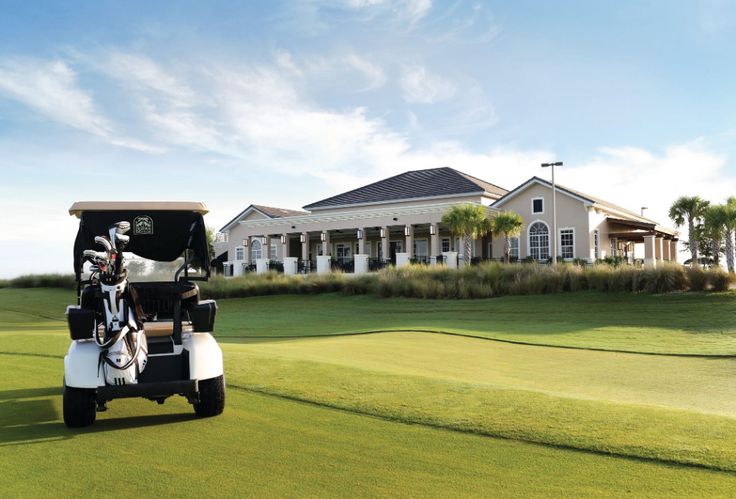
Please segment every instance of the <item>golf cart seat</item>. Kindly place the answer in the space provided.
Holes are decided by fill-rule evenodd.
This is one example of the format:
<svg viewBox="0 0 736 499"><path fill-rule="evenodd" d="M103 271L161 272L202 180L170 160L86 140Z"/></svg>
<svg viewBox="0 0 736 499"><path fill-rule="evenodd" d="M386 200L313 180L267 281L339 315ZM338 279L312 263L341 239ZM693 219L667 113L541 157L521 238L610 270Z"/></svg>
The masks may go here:
<svg viewBox="0 0 736 499"><path fill-rule="evenodd" d="M144 332L148 338L166 337L173 336L175 329L173 320L169 321L153 321L144 323ZM194 330L190 322L182 322L182 333L192 332Z"/></svg>

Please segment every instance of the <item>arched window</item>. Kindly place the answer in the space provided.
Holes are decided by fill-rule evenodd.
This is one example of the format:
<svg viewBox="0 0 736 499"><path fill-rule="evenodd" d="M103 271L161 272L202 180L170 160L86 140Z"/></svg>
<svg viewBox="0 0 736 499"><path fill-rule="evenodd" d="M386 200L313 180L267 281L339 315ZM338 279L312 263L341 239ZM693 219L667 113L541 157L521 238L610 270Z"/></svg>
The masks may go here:
<svg viewBox="0 0 736 499"><path fill-rule="evenodd" d="M251 256L252 264L255 264L257 259L262 258L262 245L261 240L255 239L251 241Z"/></svg>
<svg viewBox="0 0 736 499"><path fill-rule="evenodd" d="M542 222L534 222L529 228L529 246L530 256L534 259L540 261L545 261L549 259L549 230L546 224Z"/></svg>

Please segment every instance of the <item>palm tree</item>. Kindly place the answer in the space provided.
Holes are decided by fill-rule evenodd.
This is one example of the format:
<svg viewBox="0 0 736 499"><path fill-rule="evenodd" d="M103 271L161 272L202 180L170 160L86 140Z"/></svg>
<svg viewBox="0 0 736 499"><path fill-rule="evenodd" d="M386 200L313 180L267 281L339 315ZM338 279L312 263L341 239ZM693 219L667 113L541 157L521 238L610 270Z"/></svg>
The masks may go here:
<svg viewBox="0 0 736 499"><path fill-rule="evenodd" d="M706 207L703 216L703 230L707 243L710 247L713 257L713 263L716 267L720 265L721 244L724 236L728 219L726 208L724 205L710 205Z"/></svg>
<svg viewBox="0 0 736 499"><path fill-rule="evenodd" d="M726 220L724 233L725 241L725 253L728 272L733 273L734 271L734 232L736 232L736 197L729 197L724 207Z"/></svg>
<svg viewBox="0 0 736 499"><path fill-rule="evenodd" d="M504 234L504 261L508 264L510 261L510 239L513 237L517 237L520 235L524 222L523 217L515 212L509 211L505 211L497 214L491 221L491 227L493 234Z"/></svg>
<svg viewBox="0 0 736 499"><path fill-rule="evenodd" d="M469 263L471 258L471 246L473 240L486 234L490 231L491 225L487 215L487 208L481 205L475 204L465 204L451 207L442 218L441 223L447 227L454 237L458 237L462 236L464 239L464 253L465 262Z"/></svg>
<svg viewBox="0 0 736 499"><path fill-rule="evenodd" d="M679 227L687 223L689 235L689 247L691 254L691 265L698 266L698 244L695 232L695 226L698 221L702 219L706 207L710 203L698 196L688 197L683 196L677 199L670 208L669 212L669 216L675 223Z"/></svg>

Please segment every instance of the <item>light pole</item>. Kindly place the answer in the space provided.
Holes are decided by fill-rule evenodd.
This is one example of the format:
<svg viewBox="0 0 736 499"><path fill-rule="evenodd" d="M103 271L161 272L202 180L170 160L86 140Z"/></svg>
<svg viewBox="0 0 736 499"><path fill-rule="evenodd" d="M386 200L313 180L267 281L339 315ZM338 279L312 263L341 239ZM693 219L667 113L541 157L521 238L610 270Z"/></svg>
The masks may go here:
<svg viewBox="0 0 736 499"><path fill-rule="evenodd" d="M552 182L553 204L553 232L552 236L553 242L553 260L552 258L553 265L557 265L557 234L556 211L556 195L555 172L555 166L562 166L564 162L552 162L550 163L542 163L541 166L547 168L545 167L550 167L552 172Z"/></svg>

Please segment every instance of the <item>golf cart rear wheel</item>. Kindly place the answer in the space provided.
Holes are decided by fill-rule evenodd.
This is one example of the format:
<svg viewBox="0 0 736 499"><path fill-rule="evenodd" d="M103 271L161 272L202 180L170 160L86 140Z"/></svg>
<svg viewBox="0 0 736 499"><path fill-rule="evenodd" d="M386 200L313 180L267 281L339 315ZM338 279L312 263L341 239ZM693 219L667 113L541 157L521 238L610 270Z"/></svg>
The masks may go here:
<svg viewBox="0 0 736 499"><path fill-rule="evenodd" d="M63 394L63 411L64 421L67 426L72 428L88 426L95 422L96 414L96 398L94 389L76 388L65 386Z"/></svg>
<svg viewBox="0 0 736 499"><path fill-rule="evenodd" d="M209 417L218 415L223 412L225 403L225 389L224 378L222 375L215 378L199 381L199 402L193 404L196 415L203 417Z"/></svg>

